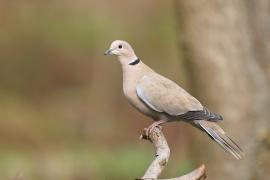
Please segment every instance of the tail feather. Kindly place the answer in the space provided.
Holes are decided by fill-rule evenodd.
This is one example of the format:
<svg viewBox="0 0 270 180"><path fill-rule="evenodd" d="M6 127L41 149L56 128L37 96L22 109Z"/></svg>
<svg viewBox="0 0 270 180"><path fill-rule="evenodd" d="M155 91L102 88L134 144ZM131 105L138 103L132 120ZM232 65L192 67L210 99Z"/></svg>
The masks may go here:
<svg viewBox="0 0 270 180"><path fill-rule="evenodd" d="M216 142L227 152L234 156L238 160L242 158L244 154L242 150L231 138L227 136L220 126L214 122L207 121L203 120L196 120L194 122L197 127L204 131Z"/></svg>

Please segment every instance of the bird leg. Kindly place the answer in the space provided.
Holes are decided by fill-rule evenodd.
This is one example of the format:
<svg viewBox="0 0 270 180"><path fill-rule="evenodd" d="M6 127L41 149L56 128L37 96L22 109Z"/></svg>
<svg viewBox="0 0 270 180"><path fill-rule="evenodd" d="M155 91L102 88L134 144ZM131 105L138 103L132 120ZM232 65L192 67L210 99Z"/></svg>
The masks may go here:
<svg viewBox="0 0 270 180"><path fill-rule="evenodd" d="M148 127L147 129L146 127L146 136L147 136L152 132L155 127L157 127L161 129L161 126L160 125L166 122L167 122L169 121L165 119L161 119L161 120L156 121L149 126Z"/></svg>

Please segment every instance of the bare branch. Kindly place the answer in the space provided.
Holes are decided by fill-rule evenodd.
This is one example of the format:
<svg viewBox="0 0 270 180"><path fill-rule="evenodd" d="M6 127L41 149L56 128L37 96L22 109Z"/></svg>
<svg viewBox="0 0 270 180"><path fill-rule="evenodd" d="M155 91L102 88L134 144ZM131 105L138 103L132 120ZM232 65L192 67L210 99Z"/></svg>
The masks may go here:
<svg viewBox="0 0 270 180"><path fill-rule="evenodd" d="M157 180L158 176L159 176L166 166L168 162L170 154L170 150L165 137L159 127L155 127L147 136L147 130L146 128L141 136L142 139L150 140L148 141L152 142L155 148L156 152L155 158L150 165L146 171L143 177L136 180ZM205 165L201 165L200 167L187 174L186 175L175 178L169 179L162 179L165 180L202 180L206 178L206 174Z"/></svg>

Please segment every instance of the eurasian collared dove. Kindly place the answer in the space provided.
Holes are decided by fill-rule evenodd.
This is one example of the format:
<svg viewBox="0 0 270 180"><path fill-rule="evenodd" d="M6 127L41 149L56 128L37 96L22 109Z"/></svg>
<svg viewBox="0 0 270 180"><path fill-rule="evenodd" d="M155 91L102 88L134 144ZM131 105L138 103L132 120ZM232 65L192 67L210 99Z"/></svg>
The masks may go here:
<svg viewBox="0 0 270 180"><path fill-rule="evenodd" d="M156 121L149 126L148 130L151 131L154 127L166 122L179 121L181 120L189 123L206 133L226 151L233 155L237 159L241 159L243 152L235 142L225 134L223 130L216 122L223 119L222 116L211 112L206 108L196 99L174 82L157 73L141 61L136 55L129 43L121 40L115 40L104 54L107 55L116 55L121 64L123 72L123 90L126 97L131 104L139 111L144 114L152 118Z"/></svg>

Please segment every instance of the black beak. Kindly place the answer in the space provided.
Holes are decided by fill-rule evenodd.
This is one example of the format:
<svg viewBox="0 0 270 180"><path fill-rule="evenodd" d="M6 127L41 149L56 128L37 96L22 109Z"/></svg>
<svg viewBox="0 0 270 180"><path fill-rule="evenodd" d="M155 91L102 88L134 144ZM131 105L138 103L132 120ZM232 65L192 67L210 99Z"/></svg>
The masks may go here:
<svg viewBox="0 0 270 180"><path fill-rule="evenodd" d="M108 50L104 52L104 55L111 55L113 50L112 49L108 49Z"/></svg>

